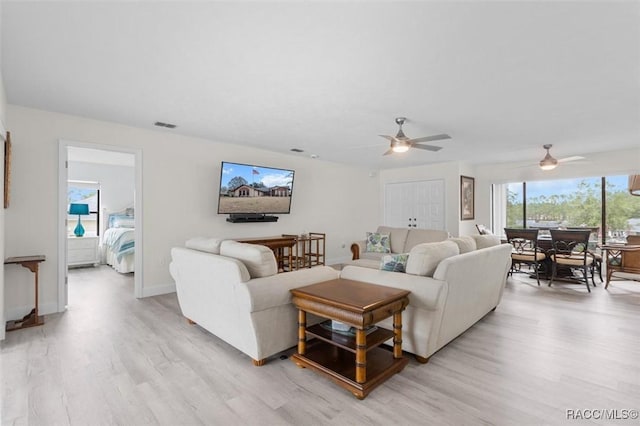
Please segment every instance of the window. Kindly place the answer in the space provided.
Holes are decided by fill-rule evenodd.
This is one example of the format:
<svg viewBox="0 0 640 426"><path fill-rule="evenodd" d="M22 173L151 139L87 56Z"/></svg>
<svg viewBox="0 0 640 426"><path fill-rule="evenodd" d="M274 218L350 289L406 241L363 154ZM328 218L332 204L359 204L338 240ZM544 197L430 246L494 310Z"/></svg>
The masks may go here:
<svg viewBox="0 0 640 426"><path fill-rule="evenodd" d="M628 190L628 176L625 175L621 176L611 176L606 178L606 190L605 205L607 214L606 219L605 234L606 242L625 242L628 235L640 235L640 197L631 195Z"/></svg>
<svg viewBox="0 0 640 426"><path fill-rule="evenodd" d="M494 223L495 230L499 232L505 227L540 228L543 235L550 228L591 228L594 233L593 237L604 242L625 241L627 235L640 233L640 197L631 196L627 189L628 176L609 176L558 180L511 183L494 186L494 207L497 213Z"/></svg>
<svg viewBox="0 0 640 426"><path fill-rule="evenodd" d="M96 182L69 181L67 188L67 198L68 204L75 203L81 203L88 204L90 215L81 217L81 221L85 231L85 235L90 236L96 236L100 235L100 222L99 218L100 202L100 185ZM67 226L67 231L68 235L73 235L78 219L78 215L68 215ZM67 213L69 210L69 206L67 206Z"/></svg>

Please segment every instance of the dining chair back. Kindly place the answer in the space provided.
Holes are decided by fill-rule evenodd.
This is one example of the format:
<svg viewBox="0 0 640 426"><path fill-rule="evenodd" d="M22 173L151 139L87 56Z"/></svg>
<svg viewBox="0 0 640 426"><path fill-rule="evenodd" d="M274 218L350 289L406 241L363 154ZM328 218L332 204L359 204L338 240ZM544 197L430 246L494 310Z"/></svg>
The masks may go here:
<svg viewBox="0 0 640 426"><path fill-rule="evenodd" d="M573 270L576 269L582 271L584 281L589 292L591 292L588 280L588 272L591 268L594 259L589 253L589 240L591 231L587 229L585 230L550 230L552 242L552 249L550 253L550 257L552 265L552 274L549 285L550 287L557 275L558 266ZM595 287L595 281L592 274L592 282Z"/></svg>
<svg viewBox="0 0 640 426"><path fill-rule="evenodd" d="M521 265L526 264L534 267L537 283L540 286L539 274L540 264L546 257L545 253L539 250L537 241L539 229L526 229L504 228L508 243L512 245L512 255L511 253L512 263L511 268L509 272L510 276L513 272L521 271Z"/></svg>

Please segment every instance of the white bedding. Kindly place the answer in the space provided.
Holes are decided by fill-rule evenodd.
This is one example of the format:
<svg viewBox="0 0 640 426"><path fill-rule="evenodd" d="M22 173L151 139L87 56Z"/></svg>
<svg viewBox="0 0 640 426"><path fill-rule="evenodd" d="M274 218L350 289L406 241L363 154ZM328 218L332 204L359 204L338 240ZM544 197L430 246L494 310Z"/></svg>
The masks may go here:
<svg viewBox="0 0 640 426"><path fill-rule="evenodd" d="M134 272L135 246L135 228L108 228L104 233L102 241L103 254L105 263L111 266L117 271L121 273L125 273Z"/></svg>

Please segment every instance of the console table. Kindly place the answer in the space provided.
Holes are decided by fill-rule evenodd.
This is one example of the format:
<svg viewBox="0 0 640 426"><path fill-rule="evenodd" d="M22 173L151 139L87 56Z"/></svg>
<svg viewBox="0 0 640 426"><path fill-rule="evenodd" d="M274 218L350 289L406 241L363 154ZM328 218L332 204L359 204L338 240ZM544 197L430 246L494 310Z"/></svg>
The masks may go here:
<svg viewBox="0 0 640 426"><path fill-rule="evenodd" d="M10 257L4 260L4 264L18 264L30 270L35 276L35 306L30 313L25 316L21 319L8 321L6 325L6 331L11 331L29 327L38 326L44 324L44 318L38 315L38 307L39 303L38 292L38 277L39 263L45 261L45 255L35 255L31 256Z"/></svg>
<svg viewBox="0 0 640 426"><path fill-rule="evenodd" d="M263 245L269 248L274 252L278 265L278 272L289 271L325 264L325 242L326 234L312 232L307 235L300 236L291 234L284 234L279 236L259 237L236 239L234 241L245 243Z"/></svg>
<svg viewBox="0 0 640 426"><path fill-rule="evenodd" d="M409 291L344 279L336 279L290 290L293 303L298 309L298 352L292 356L292 360L300 367L308 367L329 378L342 387L346 389L359 399L363 399L376 387L406 366L408 359L402 357L402 312L409 303ZM350 325L355 329L354 335L335 332L329 325L317 324L307 328L306 320L307 312ZM391 316L393 317L393 332L380 327L370 328L374 324ZM393 353L379 347L383 343L393 337ZM312 339L307 342L307 336Z"/></svg>

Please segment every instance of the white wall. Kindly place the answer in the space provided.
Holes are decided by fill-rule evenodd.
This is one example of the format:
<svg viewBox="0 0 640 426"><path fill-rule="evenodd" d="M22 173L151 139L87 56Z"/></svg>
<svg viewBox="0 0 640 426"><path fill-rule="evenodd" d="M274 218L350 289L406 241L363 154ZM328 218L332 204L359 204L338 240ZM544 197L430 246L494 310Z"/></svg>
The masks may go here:
<svg viewBox="0 0 640 426"><path fill-rule="evenodd" d="M113 165L74 161L69 161L68 174L68 180L90 181L99 182L101 190L101 209L107 209L107 211L118 211L133 206L135 190L135 167Z"/></svg>
<svg viewBox="0 0 640 426"><path fill-rule="evenodd" d="M2 55L0 50L0 134L4 135L6 131L6 109L7 105L6 98L6 93L2 73ZM5 334L4 324L6 323L5 311L4 306L5 306L4 273L4 266L3 262L0 266L0 340L4 340ZM0 213L0 259L4 260L5 256L4 241L5 241L4 234L5 223L4 214L4 207ZM4 192L4 179L0 179L0 187ZM0 24L2 21L2 2L0 2ZM2 174L4 177L4 162L0 162L2 165L0 168L2 170ZM2 46L1 35L1 30L0 33L0 46ZM0 142L2 142L4 138L0 138Z"/></svg>
<svg viewBox="0 0 640 426"><path fill-rule="evenodd" d="M54 312L57 306L57 175L58 139L141 149L144 212L143 241L145 252L143 256L143 294L153 294L170 289L173 283L168 271L171 247L182 245L187 238L199 235L227 237L267 236L306 231L327 232L327 263L343 261L350 256L349 245L351 241L363 238L365 232L379 224L378 180L368 176L370 171L293 155L282 154L177 135L167 130L151 131L72 116L9 105L7 110L14 143L13 205L6 213L6 256L26 254L45 254L48 260L41 265L41 309L43 313ZM225 221L226 216L216 214L221 160L268 166L295 170L291 215L281 215L277 223L232 224ZM6 287L6 311L16 317L26 313L32 300L32 276L8 269L5 273Z"/></svg>

